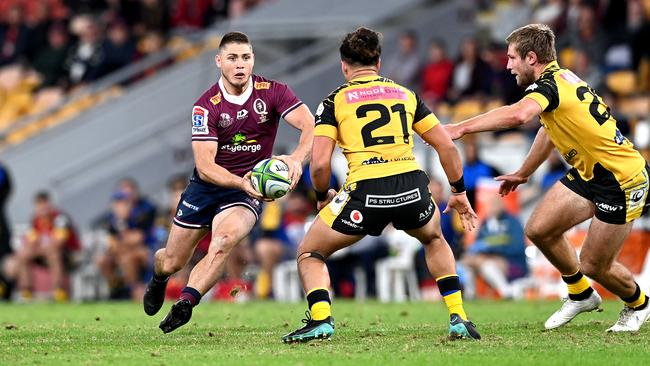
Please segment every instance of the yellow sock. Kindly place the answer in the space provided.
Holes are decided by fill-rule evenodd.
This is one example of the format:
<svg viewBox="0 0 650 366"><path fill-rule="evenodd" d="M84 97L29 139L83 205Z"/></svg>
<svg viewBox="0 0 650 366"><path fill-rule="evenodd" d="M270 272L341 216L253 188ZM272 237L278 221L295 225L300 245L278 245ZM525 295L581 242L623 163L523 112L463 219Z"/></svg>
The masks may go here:
<svg viewBox="0 0 650 366"><path fill-rule="evenodd" d="M313 320L323 320L330 316L331 316L331 301L329 295L329 291L324 288L314 288L308 292L307 299L311 314Z"/></svg>
<svg viewBox="0 0 650 366"><path fill-rule="evenodd" d="M586 290L590 287L590 284L588 280L585 276L582 276L580 280L578 282L571 284L567 284L569 294L573 294L575 295L580 294Z"/></svg>
<svg viewBox="0 0 650 366"><path fill-rule="evenodd" d="M628 298L623 299L627 306L631 308L636 310L640 307L645 308L646 302L646 296L643 290L641 290L637 283L637 289L634 295Z"/></svg>
<svg viewBox="0 0 650 366"><path fill-rule="evenodd" d="M311 309L312 318L315 320L323 320L330 316L331 316L331 304L325 301L321 301L316 303L312 305Z"/></svg>
<svg viewBox="0 0 650 366"><path fill-rule="evenodd" d="M583 300L589 297L593 292L588 279L579 271L575 273L570 275L562 275L562 279L567 285L569 297L571 300L578 301Z"/></svg>
<svg viewBox="0 0 650 366"><path fill-rule="evenodd" d="M53 299L57 302L65 302L68 300L68 296L66 291L64 289L60 288L56 288L53 293Z"/></svg>
<svg viewBox="0 0 650 366"><path fill-rule="evenodd" d="M264 271L260 271L256 279L255 286L255 293L257 298L264 299L269 297L271 290L271 278L268 272Z"/></svg>
<svg viewBox="0 0 650 366"><path fill-rule="evenodd" d="M467 320L467 316L465 312L463 307L463 303L461 294L460 290L445 296L443 298L450 314L458 314L462 319Z"/></svg>
<svg viewBox="0 0 650 366"><path fill-rule="evenodd" d="M467 320L467 316L464 310L462 301L460 281L457 274L453 273L453 274L444 275L436 278L436 282L450 314L458 314L462 319Z"/></svg>

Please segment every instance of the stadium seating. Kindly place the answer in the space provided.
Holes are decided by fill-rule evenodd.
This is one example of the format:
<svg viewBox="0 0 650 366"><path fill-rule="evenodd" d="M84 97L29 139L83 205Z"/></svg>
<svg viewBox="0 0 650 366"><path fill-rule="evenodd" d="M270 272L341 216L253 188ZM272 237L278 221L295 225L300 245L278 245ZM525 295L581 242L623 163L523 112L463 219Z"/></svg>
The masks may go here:
<svg viewBox="0 0 650 366"><path fill-rule="evenodd" d="M419 250L421 245L419 241L402 231L393 229L383 235L392 251L396 252L396 255L383 259L379 260L376 265L376 287L378 300L382 302L403 302L407 299L414 301L421 299L420 291L414 264L415 253Z"/></svg>

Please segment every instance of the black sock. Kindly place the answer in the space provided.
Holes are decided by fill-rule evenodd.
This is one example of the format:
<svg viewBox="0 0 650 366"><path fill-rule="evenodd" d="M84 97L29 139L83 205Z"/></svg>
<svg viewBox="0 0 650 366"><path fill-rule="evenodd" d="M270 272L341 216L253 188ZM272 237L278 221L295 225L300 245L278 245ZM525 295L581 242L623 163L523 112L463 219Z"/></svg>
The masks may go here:
<svg viewBox="0 0 650 366"><path fill-rule="evenodd" d="M191 287L184 287L181 292L181 294L179 298L181 300L188 300L194 308L200 301L202 296L199 291Z"/></svg>
<svg viewBox="0 0 650 366"><path fill-rule="evenodd" d="M318 302L325 301L331 304L331 300L328 291L324 289L318 289L311 291L307 296L308 305L310 309L314 304Z"/></svg>

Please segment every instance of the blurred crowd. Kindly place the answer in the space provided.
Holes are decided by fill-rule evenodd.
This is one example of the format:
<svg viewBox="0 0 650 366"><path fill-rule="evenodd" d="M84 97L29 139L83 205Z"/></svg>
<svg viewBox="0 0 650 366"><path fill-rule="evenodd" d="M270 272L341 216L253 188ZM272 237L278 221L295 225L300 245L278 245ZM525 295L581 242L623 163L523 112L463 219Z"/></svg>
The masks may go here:
<svg viewBox="0 0 650 366"><path fill-rule="evenodd" d="M82 90L84 86L149 55L156 54L165 49L179 49L187 46L188 42L185 37L225 19L239 16L262 1L258 0L5 0L0 3L0 131L12 124L22 117L35 115L62 102L71 92ZM146 69L136 79L147 77L175 61L171 58L162 61ZM125 80L122 85L134 80Z"/></svg>

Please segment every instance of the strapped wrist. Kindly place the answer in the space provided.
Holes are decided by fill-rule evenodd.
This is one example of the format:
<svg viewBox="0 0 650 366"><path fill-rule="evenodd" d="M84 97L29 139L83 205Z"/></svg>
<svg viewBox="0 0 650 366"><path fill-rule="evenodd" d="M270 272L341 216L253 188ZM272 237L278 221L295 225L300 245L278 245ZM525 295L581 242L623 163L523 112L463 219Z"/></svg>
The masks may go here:
<svg viewBox="0 0 650 366"><path fill-rule="evenodd" d="M460 194L465 192L466 190L464 182L464 178L462 175L457 181L453 182L449 182L449 183L451 187L451 192L454 194Z"/></svg>
<svg viewBox="0 0 650 366"><path fill-rule="evenodd" d="M314 190L316 197L317 201L321 202L326 200L328 195L327 191L323 192L317 191L319 190Z"/></svg>

